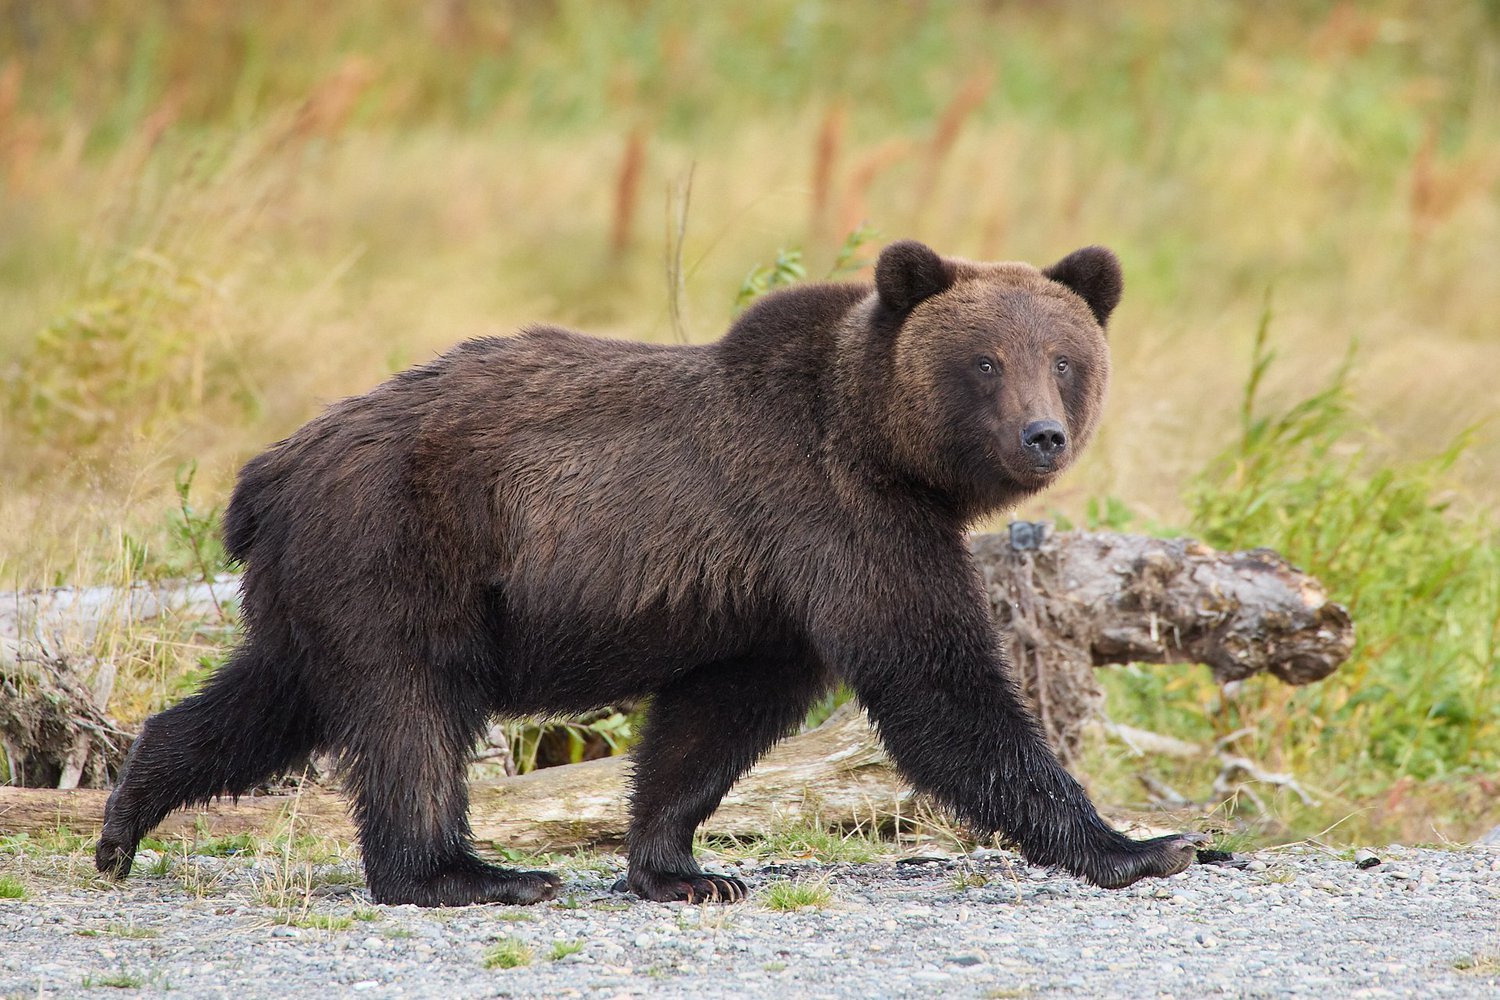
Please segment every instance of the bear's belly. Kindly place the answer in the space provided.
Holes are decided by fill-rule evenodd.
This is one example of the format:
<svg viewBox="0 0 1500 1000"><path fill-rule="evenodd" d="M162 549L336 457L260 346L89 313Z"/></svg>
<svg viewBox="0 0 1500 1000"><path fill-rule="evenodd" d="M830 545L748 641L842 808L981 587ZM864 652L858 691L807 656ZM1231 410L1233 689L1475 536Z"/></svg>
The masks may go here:
<svg viewBox="0 0 1500 1000"><path fill-rule="evenodd" d="M543 618L515 617L507 621L498 648L497 711L523 713L574 712L645 697L708 664L742 660L750 670L761 657L785 658L788 643L784 628L758 627L752 622L677 615L668 618L649 614L624 622L601 622L582 615L562 614Z"/></svg>

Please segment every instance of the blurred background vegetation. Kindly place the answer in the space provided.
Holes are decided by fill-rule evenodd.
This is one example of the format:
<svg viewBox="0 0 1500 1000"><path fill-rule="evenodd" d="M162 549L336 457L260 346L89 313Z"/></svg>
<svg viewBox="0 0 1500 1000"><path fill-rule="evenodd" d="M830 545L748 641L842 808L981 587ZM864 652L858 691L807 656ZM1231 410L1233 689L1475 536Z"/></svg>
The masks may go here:
<svg viewBox="0 0 1500 1000"><path fill-rule="evenodd" d="M783 281L856 269L882 240L913 235L950 254L1047 262L1089 242L1113 246L1125 262L1128 292L1112 326L1116 374L1103 432L1062 487L1019 514L1202 536L1216 545L1278 547L1350 605L1362 632L1356 658L1331 680L1302 691L1253 684L1229 700L1198 672L1131 669L1108 679L1115 719L1203 740L1249 728L1237 747L1318 787L1319 808L1271 797L1281 827L1437 839L1493 823L1500 780L1500 564L1493 516L1500 480L1500 3L995 2L526 2L350 0L0 0L0 586L27 586L209 571L219 556L210 531L238 464L336 399L470 335L544 321L640 339L705 341L721 333L739 300ZM115 709L129 721L175 697L223 647L198 635L111 645L125 663ZM1124 799L1143 764L1100 745L1090 771ZM1209 776L1170 766L1188 794Z"/></svg>

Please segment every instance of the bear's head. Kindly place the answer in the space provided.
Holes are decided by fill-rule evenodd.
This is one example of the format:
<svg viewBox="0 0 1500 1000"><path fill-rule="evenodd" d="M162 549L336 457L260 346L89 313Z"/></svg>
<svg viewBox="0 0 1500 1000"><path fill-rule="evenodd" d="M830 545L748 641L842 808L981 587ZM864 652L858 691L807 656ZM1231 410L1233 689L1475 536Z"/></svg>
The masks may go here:
<svg viewBox="0 0 1500 1000"><path fill-rule="evenodd" d="M902 472L955 499L969 518L993 511L1044 488L1072 463L1094 433L1110 372L1105 325L1122 292L1120 263L1111 251L1097 246L1078 250L1045 270L1019 263L981 263L942 257L920 242L904 241L889 245L879 257L866 335L883 371L883 403L877 411L883 437Z"/></svg>

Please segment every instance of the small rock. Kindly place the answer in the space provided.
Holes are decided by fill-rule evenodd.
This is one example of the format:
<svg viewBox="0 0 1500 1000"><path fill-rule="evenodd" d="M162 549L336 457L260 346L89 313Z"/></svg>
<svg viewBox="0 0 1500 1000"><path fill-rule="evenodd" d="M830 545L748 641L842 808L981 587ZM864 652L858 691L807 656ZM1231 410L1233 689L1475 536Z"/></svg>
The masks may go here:
<svg viewBox="0 0 1500 1000"><path fill-rule="evenodd" d="M1405 869L1396 867L1391 867L1384 870L1392 879L1399 880L1415 880L1417 876Z"/></svg>
<svg viewBox="0 0 1500 1000"><path fill-rule="evenodd" d="M1354 861L1356 867L1362 870L1370 869L1378 866L1382 864L1382 860L1370 850L1366 849L1361 849L1355 852Z"/></svg>
<svg viewBox="0 0 1500 1000"><path fill-rule="evenodd" d="M277 926L271 930L271 936L282 938L299 938L302 932L296 928L285 926Z"/></svg>
<svg viewBox="0 0 1500 1000"><path fill-rule="evenodd" d="M976 966L984 963L985 959L982 955L975 953L966 953L958 955L949 956L947 960L949 964L960 966Z"/></svg>
<svg viewBox="0 0 1500 1000"><path fill-rule="evenodd" d="M1232 852L1210 849L1201 849L1196 852L1197 864L1219 866L1235 862L1235 856Z"/></svg>
<svg viewBox="0 0 1500 1000"><path fill-rule="evenodd" d="M312 889L311 895L318 898L333 898L351 896L355 893L355 887L345 884L333 884Z"/></svg>
<svg viewBox="0 0 1500 1000"><path fill-rule="evenodd" d="M1245 870L1253 872L1261 872L1266 871L1269 867L1267 863L1259 859L1252 859L1245 864Z"/></svg>

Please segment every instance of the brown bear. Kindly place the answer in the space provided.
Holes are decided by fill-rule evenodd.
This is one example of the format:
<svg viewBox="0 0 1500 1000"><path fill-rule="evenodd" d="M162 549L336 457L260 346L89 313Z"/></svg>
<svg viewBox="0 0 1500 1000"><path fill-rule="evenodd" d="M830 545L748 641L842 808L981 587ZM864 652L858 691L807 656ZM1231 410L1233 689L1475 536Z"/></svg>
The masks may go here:
<svg viewBox="0 0 1500 1000"><path fill-rule="evenodd" d="M712 345L673 347L592 338L550 327L467 342L361 396L340 402L244 466L225 516L225 545L243 563L244 640L201 692L146 721L109 803L95 861L102 872L127 875L140 839L175 807L245 790L322 749L338 754L358 827L369 890L375 901L433 906L547 900L559 886L552 874L495 868L476 855L467 821L466 760L490 716L577 712L650 695L647 720L634 756L628 887L651 900L741 899L744 883L697 867L690 839L734 782L838 680L852 687L903 774L981 833L1001 832L1028 858L1110 888L1181 871L1194 858L1191 834L1134 842L1103 823L1080 786L1058 763L1020 700L965 543L966 526L1051 484L1092 436L1110 370L1103 326L1122 293L1119 263L1110 251L1090 246L1048 268L947 259L909 240L884 249L871 284L814 284L765 296Z"/></svg>

